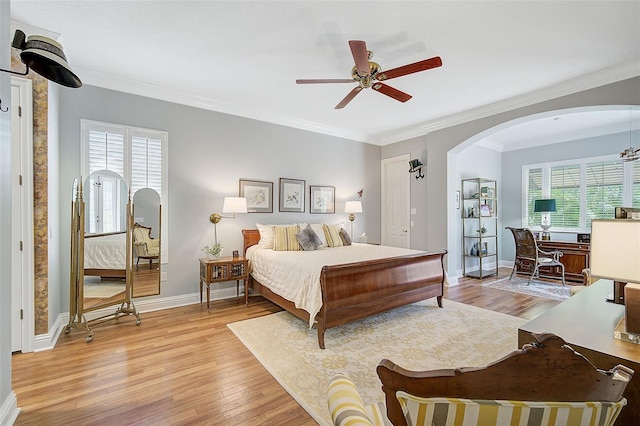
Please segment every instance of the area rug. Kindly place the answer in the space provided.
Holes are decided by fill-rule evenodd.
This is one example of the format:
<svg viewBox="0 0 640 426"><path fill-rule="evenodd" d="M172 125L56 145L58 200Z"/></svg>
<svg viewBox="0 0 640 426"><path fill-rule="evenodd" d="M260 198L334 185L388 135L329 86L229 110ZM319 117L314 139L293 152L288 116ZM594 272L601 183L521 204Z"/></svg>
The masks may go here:
<svg viewBox="0 0 640 426"><path fill-rule="evenodd" d="M570 289L571 285L568 282L564 287L559 280L558 283L550 283L536 280L532 280L530 285L527 285L528 281L528 277L521 277L517 276L510 280L508 277L483 285L486 287L526 294L534 296L557 300L561 301L567 299L570 295Z"/></svg>
<svg viewBox="0 0 640 426"><path fill-rule="evenodd" d="M325 334L326 350L319 349L316 328L309 329L308 323L284 312L229 324L228 326L261 363L300 405L320 424L332 424L326 401L326 392L329 379L338 373L344 373L352 379L366 404L384 400L381 384L376 373L378 364L384 357L407 369L418 370L480 366L496 360L517 348L517 330L526 320L447 300L442 301L444 308L439 308L434 299L399 308L345 325L329 329Z"/></svg>
<svg viewBox="0 0 640 426"><path fill-rule="evenodd" d="M125 291L125 284L101 283L85 283L84 287L83 294L85 298L109 298L114 296Z"/></svg>

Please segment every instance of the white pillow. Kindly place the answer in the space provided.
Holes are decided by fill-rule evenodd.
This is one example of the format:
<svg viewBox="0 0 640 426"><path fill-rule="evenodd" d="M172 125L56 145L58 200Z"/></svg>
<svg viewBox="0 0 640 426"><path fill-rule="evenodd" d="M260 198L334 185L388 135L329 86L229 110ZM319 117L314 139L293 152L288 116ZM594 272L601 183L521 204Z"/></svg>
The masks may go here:
<svg viewBox="0 0 640 426"><path fill-rule="evenodd" d="M256 226L260 234L260 238L258 246L262 248L274 249L274 240L273 225L265 225L257 223L256 222Z"/></svg>
<svg viewBox="0 0 640 426"><path fill-rule="evenodd" d="M321 242L322 243L320 247L326 247L327 243L326 239L322 225L322 223L318 223L320 224L310 224L310 225L316 234L319 238Z"/></svg>

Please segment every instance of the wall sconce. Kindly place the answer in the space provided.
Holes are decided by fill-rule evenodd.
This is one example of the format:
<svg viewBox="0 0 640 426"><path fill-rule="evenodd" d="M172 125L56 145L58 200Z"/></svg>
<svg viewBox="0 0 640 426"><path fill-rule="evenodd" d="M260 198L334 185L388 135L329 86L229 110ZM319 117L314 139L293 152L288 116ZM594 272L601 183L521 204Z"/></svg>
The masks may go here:
<svg viewBox="0 0 640 426"><path fill-rule="evenodd" d="M20 30L16 30L12 44L12 47L21 50L20 56L22 61L26 66L25 72L19 72L11 70L0 69L2 71L22 76L27 75L30 69L31 69L45 78L61 85L73 88L77 88L82 86L82 82L71 70L64 54L62 46L55 41L47 37L34 35L30 36L25 40L25 33Z"/></svg>
<svg viewBox="0 0 640 426"><path fill-rule="evenodd" d="M543 229L542 236L541 240L550 240L550 236L549 229L551 225L549 212L556 212L556 199L539 199L534 201L534 213L542 213L541 224L541 228Z"/></svg>
<svg viewBox="0 0 640 426"><path fill-rule="evenodd" d="M424 178L424 175L423 175L421 170L423 165L423 163L421 163L419 159L413 159L409 161L410 167L409 172L412 173L416 173L417 171L416 179L420 178Z"/></svg>
<svg viewBox="0 0 640 426"><path fill-rule="evenodd" d="M217 225L221 220L222 218L226 218L235 219L235 213L247 213L247 205L246 198L242 197L225 197L223 202L223 206L222 213L231 213L233 216L221 216L220 214L216 213L211 214L209 218L214 225L214 230L215 244L218 244L217 235Z"/></svg>
<svg viewBox="0 0 640 426"><path fill-rule="evenodd" d="M355 213L362 213L362 205L361 201L345 201L345 213L349 213L350 229L351 239L353 239L353 222L355 219Z"/></svg>

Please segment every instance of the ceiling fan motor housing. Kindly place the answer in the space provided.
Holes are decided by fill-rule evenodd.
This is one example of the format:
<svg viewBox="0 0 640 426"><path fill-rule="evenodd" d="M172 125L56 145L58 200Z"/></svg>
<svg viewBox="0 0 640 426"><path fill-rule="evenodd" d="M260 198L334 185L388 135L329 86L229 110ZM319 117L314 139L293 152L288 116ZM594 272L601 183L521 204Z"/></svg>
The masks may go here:
<svg viewBox="0 0 640 426"><path fill-rule="evenodd" d="M379 63L369 61L369 74L362 76L358 73L357 68L354 66L352 69L352 76L355 81L359 83L362 88L367 88L371 87L374 81L377 74L382 71Z"/></svg>

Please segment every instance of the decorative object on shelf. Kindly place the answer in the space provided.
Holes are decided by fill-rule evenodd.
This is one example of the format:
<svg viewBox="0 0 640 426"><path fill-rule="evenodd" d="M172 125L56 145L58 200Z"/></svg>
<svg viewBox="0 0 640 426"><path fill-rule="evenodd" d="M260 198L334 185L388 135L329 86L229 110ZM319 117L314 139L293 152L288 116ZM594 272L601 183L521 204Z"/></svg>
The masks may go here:
<svg viewBox="0 0 640 426"><path fill-rule="evenodd" d="M550 212L556 212L556 199L539 199L534 201L534 213L542 213L541 220L541 228L543 229L542 236L541 240L550 240L550 236L549 229L551 225L550 220Z"/></svg>
<svg viewBox="0 0 640 426"><path fill-rule="evenodd" d="M279 183L279 212L300 212L304 213L305 209L305 181L297 179L280 178Z"/></svg>
<svg viewBox="0 0 640 426"><path fill-rule="evenodd" d="M235 258L239 257L239 252L238 250L235 250L232 252L232 256Z"/></svg>
<svg viewBox="0 0 640 426"><path fill-rule="evenodd" d="M483 217L491 217L492 215L491 211L490 206L486 204L482 204L479 208L480 208L480 216Z"/></svg>
<svg viewBox="0 0 640 426"><path fill-rule="evenodd" d="M202 250L206 255L208 259L217 259L221 257L223 252L223 246L221 242L215 242L217 243L212 243L209 247L209 245L203 247Z"/></svg>
<svg viewBox="0 0 640 426"><path fill-rule="evenodd" d="M331 214L335 213L335 187L331 186L312 186L310 188L310 213L314 214L323 213Z"/></svg>
<svg viewBox="0 0 640 426"><path fill-rule="evenodd" d="M478 232L481 234L485 234L487 232L487 228L483 225L481 225L483 226L479 229L475 231Z"/></svg>
<svg viewBox="0 0 640 426"><path fill-rule="evenodd" d="M355 219L355 213L362 213L362 205L361 201L345 201L345 213L349 213L350 229L350 236L353 241L353 222Z"/></svg>
<svg viewBox="0 0 640 426"><path fill-rule="evenodd" d="M246 198L240 197L225 197L223 202L223 206L222 213L232 213L232 216L224 216L224 218L235 219L235 213L247 213L247 202ZM209 216L210 221L214 224L214 241L217 245L218 242L217 237L217 223L219 223L223 217L220 214L214 213Z"/></svg>
<svg viewBox="0 0 640 426"><path fill-rule="evenodd" d="M273 213L273 182L259 181L240 179L239 182L239 196L247 199L247 213Z"/></svg>
<svg viewBox="0 0 640 426"><path fill-rule="evenodd" d="M634 148L632 145L632 111L630 107L629 112L629 148L624 150L620 153L620 157L624 162L634 161L640 159L640 148Z"/></svg>
<svg viewBox="0 0 640 426"><path fill-rule="evenodd" d="M600 219L591 221L590 266L590 273L592 277L602 278L614 280L613 302L624 305L624 288L627 282L640 283L640 263L638 259L640 251L640 220L627 220L615 219L611 220Z"/></svg>
<svg viewBox="0 0 640 426"><path fill-rule="evenodd" d="M416 179L420 178L424 178L424 174L422 174L422 169L423 163L421 163L419 159L413 159L409 161L410 166L409 173L417 173L416 178Z"/></svg>
<svg viewBox="0 0 640 426"><path fill-rule="evenodd" d="M43 77L58 84L68 87L75 88L81 87L82 83L78 77L72 72L64 54L62 46L54 40L47 37L37 35L33 35L26 38L25 33L16 29L12 43L12 47L21 50L20 56L21 60L26 66L26 70L22 72L4 69L0 69L1 71L23 76L27 75L30 69L31 69Z"/></svg>

